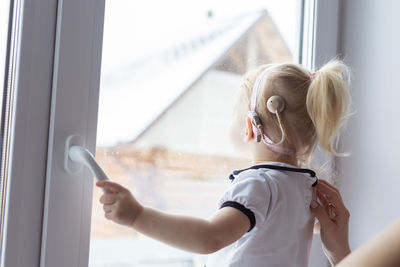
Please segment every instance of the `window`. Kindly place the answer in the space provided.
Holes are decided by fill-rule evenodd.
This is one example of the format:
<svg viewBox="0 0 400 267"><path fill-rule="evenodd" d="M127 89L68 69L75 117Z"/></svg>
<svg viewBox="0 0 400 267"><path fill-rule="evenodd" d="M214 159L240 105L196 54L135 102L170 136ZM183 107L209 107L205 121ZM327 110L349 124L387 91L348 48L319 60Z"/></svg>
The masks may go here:
<svg viewBox="0 0 400 267"><path fill-rule="evenodd" d="M250 163L245 157L236 154L229 143L227 131L231 120L235 94L240 85L243 74L261 64L298 61L299 50L300 0L276 1L250 1L234 3L230 1L153 1L106 1L99 107L96 156L98 161L112 179L128 187L141 203L161 210L206 218L216 210L219 198L230 182L228 176L232 170L248 167ZM99 199L102 191L94 187L93 198L89 267L117 266L204 266L206 257L181 251L147 238L130 229L106 220Z"/></svg>
<svg viewBox="0 0 400 267"><path fill-rule="evenodd" d="M206 217L216 209L216 202L227 181L226 175L235 167L246 163L230 151L224 131L231 111L229 98L239 85L240 76L249 69L263 62L297 61L306 49L313 48L306 58L313 57L312 63L335 55L336 34L331 34L337 26L337 1L290 0L282 1L247 1L245 6L225 1L176 2L154 1L138 2L108 1L106 10L103 0L73 0L65 1L37 0L28 1L14 0L10 2L12 43L10 50L14 49L14 73L10 76L15 87L10 131L9 160L2 243L1 266L55 266L59 267L84 266L129 266L133 262L141 266L201 266L204 258L181 252L140 237L131 231L105 221L98 205L99 190L93 188L93 180L87 169L72 174L65 170L65 140L72 134L81 136L85 146L94 153L97 149L97 159L111 177L129 187L142 202L165 210ZM159 254L152 253L151 261L147 249L127 253L121 249L105 254L112 244L159 249ZM310 31L306 38L312 45L300 47L305 41L300 26L307 18ZM3 13L7 15L6 1L2 1L0 21L5 21ZM177 135L175 128L190 131L190 135ZM207 133L209 128L218 129L215 139ZM199 198L192 197L196 192L207 199L199 204ZM187 168L194 162L199 163L193 168Z"/></svg>

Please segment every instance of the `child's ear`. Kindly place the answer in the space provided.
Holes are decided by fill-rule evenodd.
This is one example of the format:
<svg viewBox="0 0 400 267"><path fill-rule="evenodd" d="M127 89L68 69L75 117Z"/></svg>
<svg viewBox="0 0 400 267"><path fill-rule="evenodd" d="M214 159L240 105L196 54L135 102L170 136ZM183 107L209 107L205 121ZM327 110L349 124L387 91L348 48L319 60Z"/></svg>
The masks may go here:
<svg viewBox="0 0 400 267"><path fill-rule="evenodd" d="M246 124L245 131L245 136L244 141L247 142L254 138L252 127L251 119L248 117L246 117L246 121L245 126Z"/></svg>

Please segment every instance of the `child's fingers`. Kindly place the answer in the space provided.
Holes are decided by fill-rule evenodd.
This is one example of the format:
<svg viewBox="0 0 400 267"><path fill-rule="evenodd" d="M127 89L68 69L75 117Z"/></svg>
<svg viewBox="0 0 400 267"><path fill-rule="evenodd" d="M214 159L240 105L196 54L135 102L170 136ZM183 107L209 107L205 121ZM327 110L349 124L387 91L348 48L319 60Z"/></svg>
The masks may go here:
<svg viewBox="0 0 400 267"><path fill-rule="evenodd" d="M112 212L114 207L111 205L105 205L104 204L103 209L106 214Z"/></svg>
<svg viewBox="0 0 400 267"><path fill-rule="evenodd" d="M103 194L100 199L100 203L108 205L106 204L112 204L116 202L117 198L115 195L116 194L109 194L105 193L107 194Z"/></svg>
<svg viewBox="0 0 400 267"><path fill-rule="evenodd" d="M125 192L128 190L119 184L111 181L100 181L96 183L97 186L116 193L121 192Z"/></svg>
<svg viewBox="0 0 400 267"><path fill-rule="evenodd" d="M113 212L107 212L109 213L105 213L105 218L109 220L113 220L114 218Z"/></svg>

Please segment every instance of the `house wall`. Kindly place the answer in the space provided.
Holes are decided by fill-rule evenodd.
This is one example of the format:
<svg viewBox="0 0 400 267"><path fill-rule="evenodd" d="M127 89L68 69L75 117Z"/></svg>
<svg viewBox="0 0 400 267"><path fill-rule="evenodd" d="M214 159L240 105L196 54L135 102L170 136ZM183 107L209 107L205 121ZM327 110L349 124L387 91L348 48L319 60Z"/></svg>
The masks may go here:
<svg viewBox="0 0 400 267"><path fill-rule="evenodd" d="M185 152L207 154L238 156L234 149L231 146L228 137L228 131L233 115L233 106L237 89L239 88L241 80L241 76L236 74L214 70L208 72L186 93L144 134L135 141L135 146L139 148L158 146L168 149Z"/></svg>
<svg viewBox="0 0 400 267"><path fill-rule="evenodd" d="M398 172L400 141L400 128L398 116L400 112L400 86L398 80L400 73L399 63L400 59L400 36L399 32L400 18L398 11L400 7L400 2L393 0L378 1L374 0L355 0L343 1L341 11L341 37L340 46L346 61L353 67L354 75L352 93L356 114L352 116L346 133L342 139L344 149L352 152L352 156L339 160L339 170L341 178L340 188L346 205L351 212L350 225L350 242L353 249L359 246L376 234L400 216L400 176Z"/></svg>

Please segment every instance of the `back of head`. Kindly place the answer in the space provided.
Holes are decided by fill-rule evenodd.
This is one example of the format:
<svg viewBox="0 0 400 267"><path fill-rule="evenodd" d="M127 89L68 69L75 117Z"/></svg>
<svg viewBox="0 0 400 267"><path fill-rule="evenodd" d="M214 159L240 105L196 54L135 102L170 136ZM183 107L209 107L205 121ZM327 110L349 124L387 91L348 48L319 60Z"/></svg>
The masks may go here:
<svg viewBox="0 0 400 267"><path fill-rule="evenodd" d="M348 86L349 69L342 61L333 60L322 67L314 74L299 64L288 64L266 65L260 66L257 70L251 71L246 74L242 85L244 94L244 98L247 103L246 107L249 111L252 88L257 77L268 67L268 72L259 88L256 110L259 115L263 125L264 131L272 140L279 140L281 134L276 115L268 112L266 100L273 95L281 95L287 104L281 115L282 121L286 134L286 140L282 145L294 151L300 162L308 161L318 142L324 150L335 155L342 155L335 150L334 144L338 139L340 130L349 114L350 106L350 97Z"/></svg>

